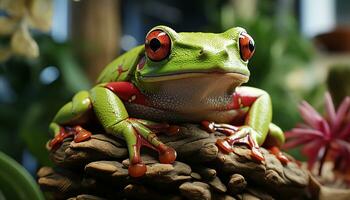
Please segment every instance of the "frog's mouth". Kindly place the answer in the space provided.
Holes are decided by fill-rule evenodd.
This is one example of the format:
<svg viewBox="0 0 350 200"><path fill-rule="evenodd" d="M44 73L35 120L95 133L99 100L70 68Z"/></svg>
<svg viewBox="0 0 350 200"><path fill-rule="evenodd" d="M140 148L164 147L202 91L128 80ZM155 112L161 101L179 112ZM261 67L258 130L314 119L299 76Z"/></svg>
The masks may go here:
<svg viewBox="0 0 350 200"><path fill-rule="evenodd" d="M174 80L181 79L196 78L212 76L215 77L222 76L226 76L231 78L236 82L245 83L249 80L249 76L238 72L215 72L217 71L211 72L193 72L189 71L191 72L182 72L169 74L155 75L145 75L140 78L143 82L147 82L151 83L152 82L158 82Z"/></svg>

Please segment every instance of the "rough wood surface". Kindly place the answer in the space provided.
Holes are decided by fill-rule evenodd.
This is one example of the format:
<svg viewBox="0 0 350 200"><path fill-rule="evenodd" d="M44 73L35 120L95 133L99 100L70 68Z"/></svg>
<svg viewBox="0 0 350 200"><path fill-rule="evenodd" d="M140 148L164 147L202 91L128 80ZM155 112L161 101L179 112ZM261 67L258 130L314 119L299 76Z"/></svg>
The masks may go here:
<svg viewBox="0 0 350 200"><path fill-rule="evenodd" d="M51 157L57 168L44 167L38 171L39 183L44 190L51 192L56 199L165 199L218 199L222 200L237 199L308 199L307 188L309 184L309 174L292 161L284 165L273 155L261 147L265 160L264 162L258 162L250 157L250 150L243 146L235 145L233 153L225 154L220 151L215 144L218 137L225 137L219 133L209 134L195 125L187 124L181 126L180 132L174 136L159 135L160 140L176 149L178 156L177 161L172 164L160 164L157 160L157 154L145 148L142 152L142 158L147 167L147 173L142 178L133 178L129 176L127 168L129 164L127 151L124 141L115 137L103 134L96 134L88 141L76 143L70 139L66 139L60 148L51 153Z"/></svg>

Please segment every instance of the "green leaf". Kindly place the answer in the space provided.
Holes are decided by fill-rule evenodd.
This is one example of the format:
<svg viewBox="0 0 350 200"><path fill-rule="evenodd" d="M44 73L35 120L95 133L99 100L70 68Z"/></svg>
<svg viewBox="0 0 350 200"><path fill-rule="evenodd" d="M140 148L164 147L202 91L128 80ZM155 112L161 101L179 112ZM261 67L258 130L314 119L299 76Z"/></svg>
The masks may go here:
<svg viewBox="0 0 350 200"><path fill-rule="evenodd" d="M0 184L1 192L6 199L13 200L11 199L18 200L28 200L26 199L44 200L43 195L34 179L31 176L23 167L14 160L5 154L0 151Z"/></svg>

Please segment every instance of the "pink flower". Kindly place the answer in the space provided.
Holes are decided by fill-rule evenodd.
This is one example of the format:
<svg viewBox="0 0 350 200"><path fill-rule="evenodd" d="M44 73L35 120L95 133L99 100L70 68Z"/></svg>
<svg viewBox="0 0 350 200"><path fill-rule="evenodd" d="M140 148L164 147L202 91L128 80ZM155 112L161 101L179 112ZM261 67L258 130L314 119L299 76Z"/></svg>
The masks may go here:
<svg viewBox="0 0 350 200"><path fill-rule="evenodd" d="M327 160L334 162L335 169L344 172L347 170L350 165L350 97L348 96L344 99L336 111L330 94L327 92L325 95L325 117L321 116L311 105L304 101L299 105L299 110L304 121L304 122L286 133L287 142L284 146L284 148L288 149L303 145L301 150L304 155L308 157L308 166L311 170L318 160L320 163L319 173L321 173L323 163Z"/></svg>

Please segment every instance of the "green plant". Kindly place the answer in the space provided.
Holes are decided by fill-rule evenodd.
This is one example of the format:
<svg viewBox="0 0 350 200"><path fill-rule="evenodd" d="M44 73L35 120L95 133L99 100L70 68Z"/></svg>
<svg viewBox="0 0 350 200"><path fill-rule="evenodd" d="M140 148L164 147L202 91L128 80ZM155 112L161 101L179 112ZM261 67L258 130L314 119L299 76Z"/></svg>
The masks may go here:
<svg viewBox="0 0 350 200"><path fill-rule="evenodd" d="M5 198L11 200L28 200L26 199L44 200L43 194L41 192L37 184L30 174L19 164L14 160L6 155L0 151L0 194L2 193L2 198L0 197L0 199Z"/></svg>

